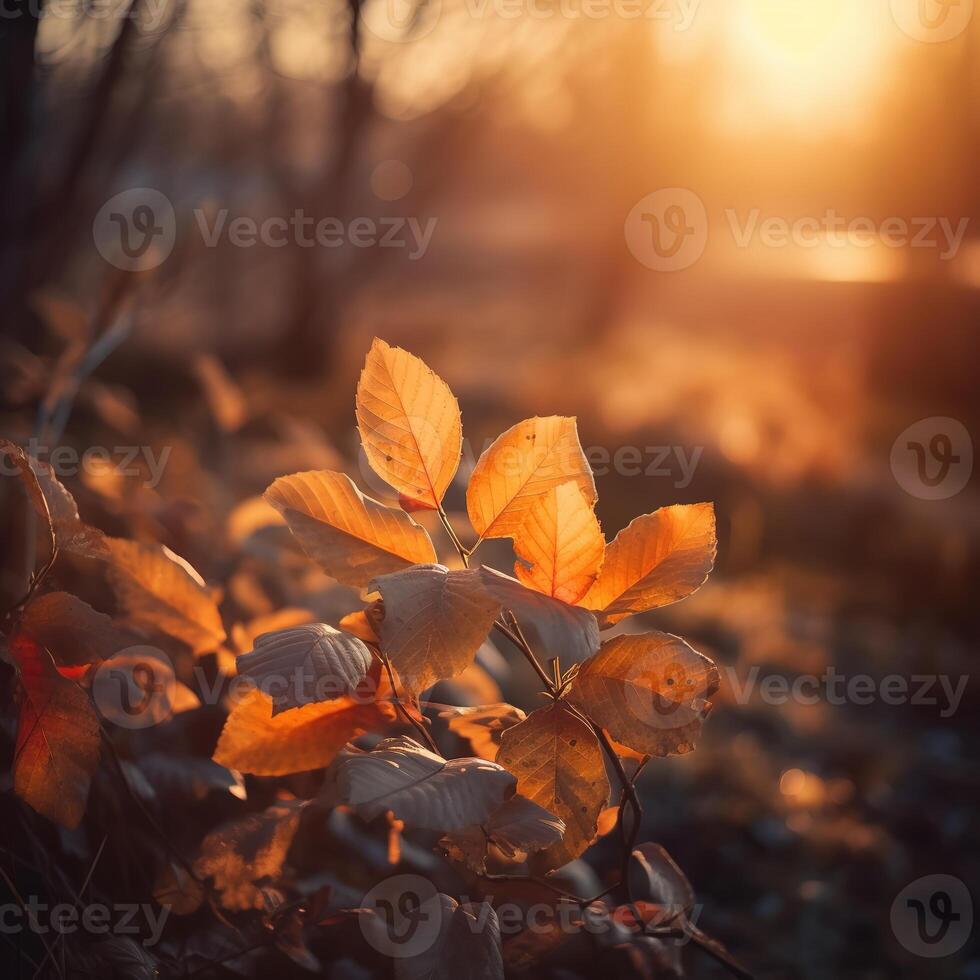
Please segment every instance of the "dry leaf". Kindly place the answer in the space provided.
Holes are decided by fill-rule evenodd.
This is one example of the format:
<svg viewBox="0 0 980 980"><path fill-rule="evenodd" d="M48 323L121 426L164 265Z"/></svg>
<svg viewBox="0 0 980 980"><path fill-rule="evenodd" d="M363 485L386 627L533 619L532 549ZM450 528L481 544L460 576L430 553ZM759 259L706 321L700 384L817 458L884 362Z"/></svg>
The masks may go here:
<svg viewBox="0 0 980 980"><path fill-rule="evenodd" d="M382 650L397 670L407 689L417 694L437 681L460 674L470 663L486 638L501 605L487 591L478 570L451 570L437 564L415 566L406 570L377 578L370 585L371 591L380 591L383 601L384 615L379 627Z"/></svg>
<svg viewBox="0 0 980 980"><path fill-rule="evenodd" d="M598 654L583 664L574 680L568 697L619 742L639 752L660 757L691 751L711 705L709 699L719 687L719 674L714 664L679 638L668 633L651 632L643 634L617 636L603 644Z"/></svg>
<svg viewBox="0 0 980 980"><path fill-rule="evenodd" d="M362 493L346 475L330 471L310 471L278 478L266 492L266 498L283 516L308 555L336 580L362 589L376 576L400 570L409 565L436 561L436 555L427 532L402 511L389 508Z"/></svg>
<svg viewBox="0 0 980 980"><path fill-rule="evenodd" d="M205 897L205 891L201 884L181 865L169 860L156 879L153 890L154 901L178 915L188 915L197 911Z"/></svg>
<svg viewBox="0 0 980 980"><path fill-rule="evenodd" d="M296 626L263 634L256 639L254 651L240 655L237 662L239 674L252 678L261 689L273 698L273 714L307 704L331 700L355 691L366 675L373 661L372 654L362 641L321 622Z"/></svg>
<svg viewBox="0 0 980 980"><path fill-rule="evenodd" d="M310 610L299 607L284 607L276 611L256 616L247 623L237 623L232 626L231 636L238 653L245 653L252 650L258 637L266 633L314 622L316 617Z"/></svg>
<svg viewBox="0 0 980 980"><path fill-rule="evenodd" d="M112 538L106 538L111 556L109 578L120 604L135 623L153 628L181 640L197 655L213 651L227 638L219 611L201 578L188 563L162 545Z"/></svg>
<svg viewBox="0 0 980 980"><path fill-rule="evenodd" d="M462 434L459 407L449 387L417 357L399 348L393 348L380 339L375 339L360 377L356 395L356 417L363 447L372 469L404 497L406 509L437 509L458 468L461 452Z"/></svg>
<svg viewBox="0 0 980 980"><path fill-rule="evenodd" d="M514 551L519 560L515 564L515 576L527 587L573 605L586 594L594 582L603 560L605 541L591 503L585 499L576 482L568 482L551 488L532 504L514 538Z"/></svg>
<svg viewBox="0 0 980 980"><path fill-rule="evenodd" d="M606 548L605 559L595 584L580 601L580 605L595 611L603 627L609 626L630 615L670 604L686 597L698 589L707 578L713 566L717 547L713 504L708 503L665 507L633 520Z"/></svg>
<svg viewBox="0 0 980 980"><path fill-rule="evenodd" d="M494 762L499 750L500 739L503 732L526 718L525 712L507 703L499 703L474 707L453 707L440 712L440 717L448 720L449 729L469 741L471 748L475 755Z"/></svg>
<svg viewBox="0 0 980 980"><path fill-rule="evenodd" d="M472 474L467 491L467 508L471 523L481 538L509 537L515 534L538 497L554 487L573 480L591 506L597 498L592 473L580 445L574 418L553 416L532 418L519 423L501 435L481 456Z"/></svg>
<svg viewBox="0 0 980 980"><path fill-rule="evenodd" d="M100 747L100 728L97 714L88 696L78 685L59 674L50 656L28 637L20 635L11 642L10 651L19 670L23 696L19 716L13 768L14 792L37 812L67 828L77 827L83 817L92 776L98 764Z"/></svg>
<svg viewBox="0 0 980 980"><path fill-rule="evenodd" d="M497 764L474 758L445 759L426 749L410 738L402 736L383 740L371 752L349 758L341 763L338 776L340 800L352 806L368 820L390 810L409 827L447 831L481 823L514 792L515 777Z"/></svg>
<svg viewBox="0 0 980 980"><path fill-rule="evenodd" d="M23 612L19 628L30 635L51 653L59 665L80 665L98 662L135 641L135 637L115 625L110 617L94 609L78 597L65 592L51 592L33 599Z"/></svg>
<svg viewBox="0 0 980 980"><path fill-rule="evenodd" d="M518 792L560 818L566 825L564 839L542 853L543 863L553 869L577 858L596 837L598 816L608 802L609 788L600 744L590 727L560 702L532 712L525 721L503 732L498 760L518 777Z"/></svg>
<svg viewBox="0 0 980 980"><path fill-rule="evenodd" d="M594 654L600 646L599 626L594 615L581 607L568 604L527 588L515 579L487 566L480 566L480 572L485 586L504 608L513 612L533 651L545 662L554 656L560 656L564 662L579 662Z"/></svg>
<svg viewBox="0 0 980 980"><path fill-rule="evenodd" d="M222 826L208 834L202 843L200 853L194 864L194 870L200 877L213 877L216 889L221 892L221 905L230 910L262 909L264 905L263 895L257 884L265 879L277 880L298 826L303 803L278 803L257 814L252 814Z"/></svg>
<svg viewBox="0 0 980 980"><path fill-rule="evenodd" d="M244 696L234 707L227 719L213 756L215 762L232 769L263 776L275 776L317 769L328 765L348 741L367 731L385 729L395 718L394 707L384 702L366 702L347 696L331 701L307 705L273 716L271 699L259 690L253 690Z"/></svg>
<svg viewBox="0 0 980 980"><path fill-rule="evenodd" d="M690 916L694 910L695 896L693 889L686 876L663 847L654 843L643 843L632 851L629 867L630 889L632 895L641 900L653 902L661 908L661 918L668 920L682 916Z"/></svg>
<svg viewBox="0 0 980 980"><path fill-rule="evenodd" d="M515 795L496 810L484 824L471 827L446 835L440 842L453 859L463 862L479 875L485 872L489 848L494 847L506 860L516 863L526 860L529 853L542 850L560 842L565 830L563 821L537 804L520 795Z"/></svg>

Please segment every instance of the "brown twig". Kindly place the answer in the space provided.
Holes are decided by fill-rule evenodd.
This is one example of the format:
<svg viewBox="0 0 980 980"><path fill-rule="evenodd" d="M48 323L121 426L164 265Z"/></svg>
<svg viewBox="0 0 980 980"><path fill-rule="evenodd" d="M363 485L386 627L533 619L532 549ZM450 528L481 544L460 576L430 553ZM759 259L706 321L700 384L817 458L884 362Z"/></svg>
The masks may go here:
<svg viewBox="0 0 980 980"><path fill-rule="evenodd" d="M391 699L397 710L401 712L410 725L418 731L431 750L437 754L442 755L438 747L423 723L413 716L398 696L394 674L388 657L379 651L378 655L386 670L392 690Z"/></svg>

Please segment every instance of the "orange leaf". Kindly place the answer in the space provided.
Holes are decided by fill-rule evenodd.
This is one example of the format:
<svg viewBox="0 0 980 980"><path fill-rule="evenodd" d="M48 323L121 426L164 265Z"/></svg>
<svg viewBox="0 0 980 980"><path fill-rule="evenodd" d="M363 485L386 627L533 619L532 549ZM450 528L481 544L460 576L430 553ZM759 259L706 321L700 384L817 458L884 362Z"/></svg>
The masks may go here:
<svg viewBox="0 0 980 980"><path fill-rule="evenodd" d="M360 588L364 587L376 576L400 570L409 565L436 561L436 554L427 532L402 511L389 508L362 493L346 475L325 470L298 473L278 478L266 491L265 499L281 513L309 556L336 580Z"/></svg>
<svg viewBox="0 0 980 980"><path fill-rule="evenodd" d="M575 603L585 595L595 580L603 559L605 541L592 506L586 499L575 482L566 482L550 489L533 503L514 537L514 550L519 560L515 565L515 575L525 586L568 603Z"/></svg>
<svg viewBox="0 0 980 980"><path fill-rule="evenodd" d="M363 447L373 469L406 499L406 509L437 509L458 468L462 436L459 407L449 387L416 356L375 338L358 383L356 398L356 417Z"/></svg>
<svg viewBox="0 0 980 980"><path fill-rule="evenodd" d="M51 592L38 597L31 601L22 615L19 628L28 633L52 654L59 665L81 665L101 661L126 646L135 642L135 637L116 626L110 617L94 609L78 597L65 592Z"/></svg>
<svg viewBox="0 0 980 980"><path fill-rule="evenodd" d="M471 523L481 538L509 537L515 534L538 497L554 487L571 480L575 482L590 505L597 499L592 473L580 445L574 418L553 416L544 418L536 417L520 422L502 434L481 456L472 474L467 491L467 508Z"/></svg>
<svg viewBox="0 0 980 980"><path fill-rule="evenodd" d="M14 791L40 814L70 829L78 826L84 814L92 776L98 764L100 744L100 728L97 714L88 697L77 684L59 675L50 656L28 637L21 635L11 643L11 652L18 667L24 696L20 709L13 769Z"/></svg>
<svg viewBox="0 0 980 980"><path fill-rule="evenodd" d="M715 516L712 503L666 507L634 519L606 548L604 563L594 584L579 604L596 612L602 626L609 626L630 615L670 604L688 596L701 586L712 569L716 552Z"/></svg>
<svg viewBox="0 0 980 980"><path fill-rule="evenodd" d="M273 715L272 699L257 689L249 692L236 704L227 719L213 757L214 761L228 768L263 776L275 776L317 769L328 765L348 741L367 731L385 728L395 719L394 708L389 704L366 701L361 697L347 696L330 701L310 704Z"/></svg>
<svg viewBox="0 0 980 980"><path fill-rule="evenodd" d="M218 609L203 581L191 565L162 545L112 538L106 538L111 557L109 579L120 603L134 622L151 627L181 640L197 655L213 651L225 640L226 635Z"/></svg>
<svg viewBox="0 0 980 980"><path fill-rule="evenodd" d="M643 634L617 636L603 644L599 653L582 664L567 696L618 742L646 755L663 756L691 751L711 705L709 699L719 687L719 674L714 664L679 638L666 633L652 632Z"/></svg>
<svg viewBox="0 0 980 980"><path fill-rule="evenodd" d="M561 866L578 857L596 837L598 816L608 802L609 788L600 744L590 727L559 701L549 706L536 710L524 721L506 730L502 737L497 761L518 777L517 792L562 819L566 826L564 839L542 853L543 862L550 868Z"/></svg>

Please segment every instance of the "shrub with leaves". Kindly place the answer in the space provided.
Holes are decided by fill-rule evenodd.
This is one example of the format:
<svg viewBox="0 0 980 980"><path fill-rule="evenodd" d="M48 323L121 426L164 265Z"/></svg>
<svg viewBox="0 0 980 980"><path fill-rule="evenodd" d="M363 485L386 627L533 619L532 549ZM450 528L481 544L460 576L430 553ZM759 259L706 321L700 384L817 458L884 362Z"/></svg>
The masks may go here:
<svg viewBox="0 0 980 980"><path fill-rule="evenodd" d="M659 631L630 632L623 620L683 599L705 583L717 547L712 504L676 505L638 517L607 544L595 513L597 490L572 417L534 417L514 424L485 450L470 475L465 497L469 528L451 519L442 503L460 465L463 430L459 406L448 385L414 355L376 339L356 387L356 421L367 462L399 498L397 508L366 495L346 473L318 469L279 477L264 494L308 557L335 581L361 591L365 606L330 626L283 609L254 637L236 626L237 674L250 684L230 698L209 771L195 770L201 793L244 791L241 772L256 780L267 805L200 834L193 860L171 845L156 876L155 898L185 916L207 907L227 926L227 916L262 915L272 945L302 969L319 969L308 943L311 933L357 920L370 946L382 912L402 899L358 906L289 879L287 859L311 813L385 830L390 864L398 864L402 839L431 839L462 879L482 888L482 903L433 891L426 904L441 924L426 949L392 955L397 976L499 976L537 971L558 947L586 936L585 919L602 912L609 926L597 946L627 952L640 975L680 976L679 937L691 940L738 976L748 975L691 921L694 892L662 847L638 843L642 812L634 784L651 759L693 751L719 681L715 665L678 637ZM121 768L96 689L101 664L153 636L167 636L194 662L230 663L219 598L189 564L163 546L105 536L81 521L71 496L47 469L11 443L3 444L46 538L44 559L6 619L7 655L16 670L19 705L12 785L15 793L39 814L69 829L81 824L102 754ZM533 669L544 703L527 713L511 704L433 705L425 697L434 685L466 674L489 637L509 647ZM574 906L577 925L558 935L519 934L502 943L493 902L522 889ZM59 554L100 568L117 602L113 618L69 593L43 589ZM612 829L621 855L601 895L572 895L560 872ZM511 574L478 562L484 541L509 538L516 559ZM168 708L194 710L199 703L184 673L172 679ZM283 778L314 771L323 775L303 800ZM156 969L186 968L193 954L158 950ZM468 744L470 755L452 757L448 744ZM217 954L203 964L217 970Z"/></svg>

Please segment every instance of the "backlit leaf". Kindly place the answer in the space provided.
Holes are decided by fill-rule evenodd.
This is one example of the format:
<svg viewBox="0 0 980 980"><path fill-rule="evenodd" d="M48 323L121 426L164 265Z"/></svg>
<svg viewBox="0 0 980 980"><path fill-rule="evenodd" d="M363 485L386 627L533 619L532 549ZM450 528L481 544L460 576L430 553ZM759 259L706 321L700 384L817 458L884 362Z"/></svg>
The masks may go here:
<svg viewBox="0 0 980 980"><path fill-rule="evenodd" d="M719 674L714 664L678 637L662 632L617 636L603 644L598 654L583 664L574 680L568 697L619 742L638 752L658 756L687 753L693 749L703 721L711 706L709 699L719 687Z"/></svg>
<svg viewBox="0 0 980 980"><path fill-rule="evenodd" d="M363 588L376 576L400 570L409 565L436 561L436 555L427 532L402 511L389 508L362 493L346 475L330 471L308 471L278 478L265 493L266 500L281 513L309 556L334 578L351 586Z"/></svg>
<svg viewBox="0 0 980 980"><path fill-rule="evenodd" d="M373 469L405 498L405 509L437 509L458 468L462 437L459 407L448 386L416 356L375 338L359 380L356 397L356 417L363 447Z"/></svg>
<svg viewBox="0 0 980 980"><path fill-rule="evenodd" d="M200 577L188 563L160 545L107 537L110 554L109 578L121 606L135 623L153 628L176 638L188 645L196 655L213 651L225 640L226 636L218 608Z"/></svg>
<svg viewBox="0 0 980 980"><path fill-rule="evenodd" d="M11 642L11 653L19 670L23 696L19 716L13 767L14 791L37 812L69 829L78 826L84 814L92 776L98 764L100 747L100 730L98 718L89 698L78 685L60 676L49 654L23 634Z"/></svg>
<svg viewBox="0 0 980 980"><path fill-rule="evenodd" d="M664 910L664 918L673 919L680 915L690 916L695 906L695 895L692 887L686 876L663 847L654 843L643 843L632 851L629 867L631 894L641 900L653 902Z"/></svg>
<svg viewBox="0 0 980 980"><path fill-rule="evenodd" d="M374 658L364 643L355 637L322 623L311 623L265 633L256 639L254 651L238 656L238 674L251 677L261 689L272 697L274 714L309 703L331 700L354 691L364 678Z"/></svg>
<svg viewBox="0 0 980 980"><path fill-rule="evenodd" d="M596 612L603 627L611 625L630 615L670 604L686 597L698 589L707 578L713 566L717 547L713 504L708 503L665 507L635 519L607 546L603 565L593 586L579 604Z"/></svg>
<svg viewBox="0 0 980 980"><path fill-rule="evenodd" d="M518 792L560 818L566 825L564 839L546 850L541 856L546 867L559 867L578 857L596 837L598 816L609 798L609 788L600 744L590 727L560 702L536 710L524 721L503 732L498 760L518 777Z"/></svg>
<svg viewBox="0 0 980 980"><path fill-rule="evenodd" d="M574 417L533 417L519 423L502 434L481 456L472 474L467 491L467 508L471 523L481 538L511 537L518 531L530 508L541 495L562 483L574 481L590 505L597 499L592 473L580 445Z"/></svg>
<svg viewBox="0 0 980 980"><path fill-rule="evenodd" d="M478 570L450 570L439 564L416 565L406 570L377 578L369 588L382 594L384 614L379 626L382 651L389 657L407 688L417 694L438 680L456 676L467 667L486 638L501 605L487 590Z"/></svg>
<svg viewBox="0 0 980 980"><path fill-rule="evenodd" d="M276 776L321 768L328 765L349 740L367 731L385 729L395 718L395 710L390 703L359 700L346 696L330 701L307 705L273 715L272 699L257 689L249 692L236 704L227 719L213 756L215 762L232 769L263 776Z"/></svg>
<svg viewBox="0 0 980 980"><path fill-rule="evenodd" d="M519 560L515 564L515 575L525 586L573 605L586 594L596 578L603 559L605 541L591 503L587 501L576 483L568 482L551 488L532 504L514 538L514 550Z"/></svg>
<svg viewBox="0 0 980 980"><path fill-rule="evenodd" d="M390 809L410 828L425 828L446 831L484 822L514 791L515 777L495 763L473 758L447 760L426 749L410 738L402 736L383 740L373 751L346 759L339 767L338 784L341 801L352 806L368 820Z"/></svg>

